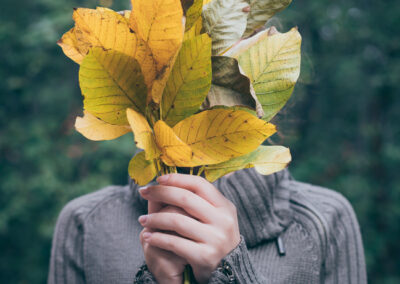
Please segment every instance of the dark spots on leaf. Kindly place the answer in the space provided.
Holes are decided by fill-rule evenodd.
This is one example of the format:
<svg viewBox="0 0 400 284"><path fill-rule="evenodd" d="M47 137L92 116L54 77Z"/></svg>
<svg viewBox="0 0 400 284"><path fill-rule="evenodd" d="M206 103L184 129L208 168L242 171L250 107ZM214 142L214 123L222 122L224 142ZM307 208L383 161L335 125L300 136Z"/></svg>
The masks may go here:
<svg viewBox="0 0 400 284"><path fill-rule="evenodd" d="M130 27L129 29L130 33L134 33L134 32Z"/></svg>
<svg viewBox="0 0 400 284"><path fill-rule="evenodd" d="M73 6L73 10L75 11L79 8L74 7Z"/></svg>
<svg viewBox="0 0 400 284"><path fill-rule="evenodd" d="M120 115L120 112L118 110L117 115Z"/></svg>
<svg viewBox="0 0 400 284"><path fill-rule="evenodd" d="M171 109L174 109L175 107L175 105L173 103L171 106Z"/></svg>
<svg viewBox="0 0 400 284"><path fill-rule="evenodd" d="M230 140L228 138L224 138L224 142L228 142Z"/></svg>
<svg viewBox="0 0 400 284"><path fill-rule="evenodd" d="M229 115L228 113L228 117L231 118L232 116L231 112Z"/></svg>
<svg viewBox="0 0 400 284"><path fill-rule="evenodd" d="M137 143L139 142L135 141L135 145L139 144Z"/></svg>
<svg viewBox="0 0 400 284"><path fill-rule="evenodd" d="M244 123L248 123L248 120L245 120Z"/></svg>
<svg viewBox="0 0 400 284"><path fill-rule="evenodd" d="M168 66L165 66L157 73L156 78L157 80L161 78L162 78L163 74L165 73Z"/></svg>
<svg viewBox="0 0 400 284"><path fill-rule="evenodd" d="M193 70L193 67L191 65L190 70Z"/></svg>

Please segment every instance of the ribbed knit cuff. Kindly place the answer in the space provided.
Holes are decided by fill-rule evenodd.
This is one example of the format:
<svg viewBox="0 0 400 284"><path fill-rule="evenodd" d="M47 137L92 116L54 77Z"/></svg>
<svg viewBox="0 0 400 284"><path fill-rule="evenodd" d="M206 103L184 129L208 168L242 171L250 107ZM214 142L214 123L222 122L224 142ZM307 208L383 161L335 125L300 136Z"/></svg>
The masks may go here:
<svg viewBox="0 0 400 284"><path fill-rule="evenodd" d="M153 275L151 273L148 269L146 264L143 264L140 268L135 277L134 284L156 284L157 282Z"/></svg>
<svg viewBox="0 0 400 284"><path fill-rule="evenodd" d="M243 235L241 238L239 245L226 256L222 259L221 264L212 274L209 280L209 284L220 284L235 283L239 284L256 283L266 283L261 281L258 277L257 273L253 268L249 255L247 247Z"/></svg>

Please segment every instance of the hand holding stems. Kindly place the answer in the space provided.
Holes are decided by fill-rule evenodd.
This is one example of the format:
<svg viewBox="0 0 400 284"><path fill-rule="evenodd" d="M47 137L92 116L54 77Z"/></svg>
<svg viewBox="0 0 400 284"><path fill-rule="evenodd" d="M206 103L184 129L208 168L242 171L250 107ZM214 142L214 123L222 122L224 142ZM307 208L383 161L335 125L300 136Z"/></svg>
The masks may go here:
<svg viewBox="0 0 400 284"><path fill-rule="evenodd" d="M150 228L145 227L140 234L140 239L143 249L146 262L150 270L160 284L182 284L184 271L187 264L186 260L169 251L150 245L145 239L149 233L155 232ZM178 214L187 215L183 210L177 207L167 206L162 208L159 203L149 201L149 214L157 212L162 213Z"/></svg>
<svg viewBox="0 0 400 284"><path fill-rule="evenodd" d="M141 235L144 249L154 249L154 255L167 250L178 260L177 264L187 263L191 265L195 277L198 283L207 283L212 273L218 266L221 260L240 243L240 236L235 206L227 199L210 183L201 177L178 174L169 174L158 178L159 185L152 186L139 190L142 197L148 200L152 207L148 215L141 216L139 220L145 228ZM150 256L148 251L146 258L147 265L158 281L156 270L162 269L156 267L156 263L152 260L157 259L157 255ZM164 204L171 205L185 211L168 212L161 209ZM178 265L178 272L182 267Z"/></svg>

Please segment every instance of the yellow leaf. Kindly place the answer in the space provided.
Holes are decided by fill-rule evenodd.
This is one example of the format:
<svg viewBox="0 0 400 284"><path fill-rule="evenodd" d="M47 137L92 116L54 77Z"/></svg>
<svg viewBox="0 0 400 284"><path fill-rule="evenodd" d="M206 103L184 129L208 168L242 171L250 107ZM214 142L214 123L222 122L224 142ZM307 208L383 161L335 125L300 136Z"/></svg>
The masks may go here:
<svg viewBox="0 0 400 284"><path fill-rule="evenodd" d="M132 131L128 126L113 125L100 120L93 115L86 111L84 111L84 117L77 117L75 123L75 127L77 131L87 138L91 140L97 141L106 140L112 140Z"/></svg>
<svg viewBox="0 0 400 284"><path fill-rule="evenodd" d="M163 94L161 103L163 120L165 120L167 124L172 126L184 118L189 116L198 111L201 105L206 97L211 85L211 40L207 34L203 34L192 39L184 42L178 56L168 80Z"/></svg>
<svg viewBox="0 0 400 284"><path fill-rule="evenodd" d="M156 72L149 94L147 101L148 103L152 100L159 105L162 94L166 83L177 55L182 43L184 30L183 13L180 0L132 0L132 10L129 22L132 29L136 32L137 36L145 42L144 46L151 54L153 62L156 67Z"/></svg>
<svg viewBox="0 0 400 284"><path fill-rule="evenodd" d="M130 26L144 42L146 42L152 53L156 62L157 70L159 71L169 64L172 59L181 45L183 36L183 28L182 21L183 13L180 0L132 0L132 10L130 18Z"/></svg>
<svg viewBox="0 0 400 284"><path fill-rule="evenodd" d="M160 155L159 150L155 142L153 132L145 117L141 114L137 112L132 109L128 108L126 112L128 121L131 127L134 134L134 138L135 140L136 146L144 150L146 154L146 159L151 160L156 158Z"/></svg>
<svg viewBox="0 0 400 284"><path fill-rule="evenodd" d="M139 152L132 158L130 162L128 167L128 171L130 176L137 185L143 186L147 184L153 180L157 174L156 166L155 165L154 161L145 159L145 153L143 152Z"/></svg>
<svg viewBox="0 0 400 284"><path fill-rule="evenodd" d="M66 55L80 65L84 57L88 53L90 48L97 47L101 47L107 50L111 49L135 58L140 63L144 78L149 90L152 83L156 75L156 67L151 52L143 41L137 38L136 34L129 27L129 21L130 11L126 12L122 15L107 8L88 9L84 8L77 8L72 15L75 22L75 28L67 33L60 39L58 43L62 48Z"/></svg>
<svg viewBox="0 0 400 284"><path fill-rule="evenodd" d="M62 37L57 43L62 49L65 55L70 58L74 61L79 64L81 63L85 55L85 50L87 51L86 47L82 52L82 48L78 43L75 32L75 28L71 28L67 33L65 33Z"/></svg>
<svg viewBox="0 0 400 284"><path fill-rule="evenodd" d="M189 163L192 157L192 151L190 147L184 143L164 121L158 120L154 126L154 131L157 145L161 149L162 153L161 158L166 165L171 166L180 166L182 167Z"/></svg>
<svg viewBox="0 0 400 284"><path fill-rule="evenodd" d="M252 83L257 97L263 108L264 114L263 119L268 121L283 107L290 97L300 73L300 56L301 37L296 27L285 33L280 33L276 31L275 26L271 28L243 41L228 51L225 55L237 58L239 63L245 73L250 79Z"/></svg>
<svg viewBox="0 0 400 284"><path fill-rule="evenodd" d="M124 54L111 50L105 51L101 48L93 48L84 59L80 67L79 76L80 85L84 98L84 108L97 117L106 122L118 125L127 125L126 112L126 108L132 108L137 111L143 113L145 108L147 91L139 65L135 59Z"/></svg>
<svg viewBox="0 0 400 284"><path fill-rule="evenodd" d="M219 109L215 109L202 112L187 118L175 125L173 129L177 136L192 149L194 156L191 162L185 166L193 166L214 164L223 162L228 160L248 153L255 150L264 140L276 132L275 126L260 119L247 112L239 110Z"/></svg>
<svg viewBox="0 0 400 284"><path fill-rule="evenodd" d="M242 156L234 158L225 162L205 167L205 176L208 181L213 182L219 178L231 172L247 168L255 167L256 171L264 175L268 175L281 170L285 168L291 160L291 157L289 149L282 146L261 146L252 152Z"/></svg>

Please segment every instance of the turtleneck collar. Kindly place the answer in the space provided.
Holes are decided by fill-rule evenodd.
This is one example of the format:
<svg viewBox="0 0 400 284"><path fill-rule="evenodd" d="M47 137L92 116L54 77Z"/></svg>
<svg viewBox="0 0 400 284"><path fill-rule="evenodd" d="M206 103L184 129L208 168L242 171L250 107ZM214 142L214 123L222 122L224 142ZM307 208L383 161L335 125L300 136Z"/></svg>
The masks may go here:
<svg viewBox="0 0 400 284"><path fill-rule="evenodd" d="M290 207L290 191L287 184L292 179L290 173L287 169L271 175L265 176L259 174L253 169L244 169L223 177L215 182L214 184L222 193L227 198L236 206L237 210L240 232L244 237L248 247L253 247L262 242L274 239L288 226L292 219L292 211ZM134 199L135 197L145 213L147 210L147 201L142 198L138 192L138 186L130 179L130 186L133 192Z"/></svg>

